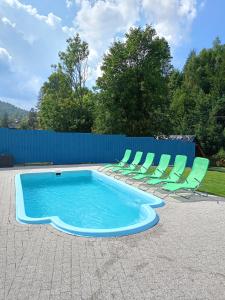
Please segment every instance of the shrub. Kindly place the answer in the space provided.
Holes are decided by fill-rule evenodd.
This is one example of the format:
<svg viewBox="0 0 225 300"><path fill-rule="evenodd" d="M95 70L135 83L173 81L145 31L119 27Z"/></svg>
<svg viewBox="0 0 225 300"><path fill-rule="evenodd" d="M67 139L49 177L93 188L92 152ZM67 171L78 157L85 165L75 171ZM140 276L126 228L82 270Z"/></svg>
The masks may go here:
<svg viewBox="0 0 225 300"><path fill-rule="evenodd" d="M219 152L212 157L214 162L215 162L216 166L221 167L225 167L225 152L224 148L220 148Z"/></svg>

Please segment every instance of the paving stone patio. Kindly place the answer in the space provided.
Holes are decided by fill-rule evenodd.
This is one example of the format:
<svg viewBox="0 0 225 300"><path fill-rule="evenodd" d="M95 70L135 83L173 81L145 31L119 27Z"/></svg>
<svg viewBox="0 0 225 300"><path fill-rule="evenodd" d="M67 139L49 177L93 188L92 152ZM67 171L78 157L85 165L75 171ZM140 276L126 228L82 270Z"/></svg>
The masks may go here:
<svg viewBox="0 0 225 300"><path fill-rule="evenodd" d="M189 299L225 299L225 199L216 197L195 197L191 200L186 200L167 198L166 205L162 208L156 209L160 217L160 221L157 226L147 231L131 236L116 238L87 238L72 236L58 231L49 225L27 225L19 224L15 219L15 199L14 176L18 173L46 171L51 167L0 169L0 299L30 299L35 300L56 299L93 299ZM51 169L57 170L66 167L52 166ZM76 169L79 167L67 166L66 169Z"/></svg>

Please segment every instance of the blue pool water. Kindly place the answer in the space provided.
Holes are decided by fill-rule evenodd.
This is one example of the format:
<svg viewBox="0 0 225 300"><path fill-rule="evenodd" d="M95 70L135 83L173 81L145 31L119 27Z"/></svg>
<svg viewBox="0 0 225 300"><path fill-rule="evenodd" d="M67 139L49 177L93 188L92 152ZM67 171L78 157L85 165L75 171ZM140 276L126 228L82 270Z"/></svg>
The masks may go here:
<svg viewBox="0 0 225 300"><path fill-rule="evenodd" d="M158 217L152 207L158 207L164 204L162 200L158 198L138 190L98 172L86 170L84 171L62 172L60 176L56 176L54 172L47 173L27 174L23 174L17 177L16 181L17 193L17 219L24 223L50 223L55 227L63 231L73 234L91 236L115 236L133 233L144 230L153 226L158 222Z"/></svg>

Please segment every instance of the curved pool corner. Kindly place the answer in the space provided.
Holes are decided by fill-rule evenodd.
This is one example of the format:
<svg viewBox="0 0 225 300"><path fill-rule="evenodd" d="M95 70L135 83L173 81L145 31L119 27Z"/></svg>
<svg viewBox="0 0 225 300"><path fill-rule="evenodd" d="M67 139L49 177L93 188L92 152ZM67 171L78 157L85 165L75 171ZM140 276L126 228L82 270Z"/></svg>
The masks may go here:
<svg viewBox="0 0 225 300"><path fill-rule="evenodd" d="M23 224L50 224L55 228L63 232L74 235L89 237L114 237L127 235L134 234L147 230L156 225L159 221L159 217L154 208L163 207L165 204L163 200L153 195L147 193L125 183L110 177L97 171L89 170L85 171L89 171L96 176L101 178L105 182L109 182L114 185L118 185L135 193L140 195L145 198L149 198L149 203L142 204L140 207L141 212L145 217L144 219L134 224L128 226L112 228L108 229L86 228L77 227L66 223L61 220L59 216L53 216L38 218L29 217L26 213L24 201L23 189L21 179L21 174L17 174L15 178L16 194L16 217L17 221ZM78 171L64 171L67 172L80 172Z"/></svg>

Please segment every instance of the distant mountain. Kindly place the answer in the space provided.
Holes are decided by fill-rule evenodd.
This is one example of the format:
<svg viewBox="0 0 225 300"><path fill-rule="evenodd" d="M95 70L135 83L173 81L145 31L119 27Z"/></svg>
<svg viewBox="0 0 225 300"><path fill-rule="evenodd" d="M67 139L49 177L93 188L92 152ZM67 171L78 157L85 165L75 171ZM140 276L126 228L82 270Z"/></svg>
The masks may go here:
<svg viewBox="0 0 225 300"><path fill-rule="evenodd" d="M20 120L25 116L28 115L28 111L25 110L8 103L0 100L0 120L2 119L6 112L8 115L8 117L10 121L16 122Z"/></svg>

